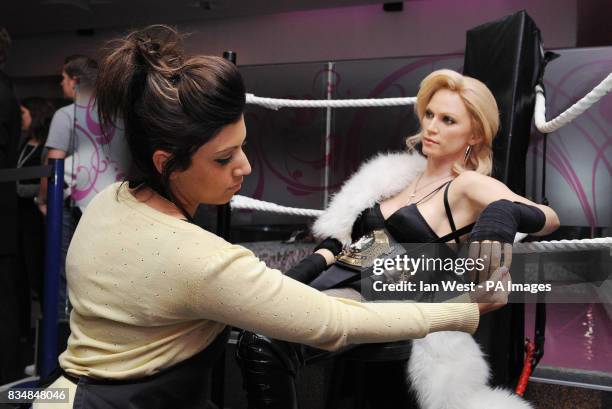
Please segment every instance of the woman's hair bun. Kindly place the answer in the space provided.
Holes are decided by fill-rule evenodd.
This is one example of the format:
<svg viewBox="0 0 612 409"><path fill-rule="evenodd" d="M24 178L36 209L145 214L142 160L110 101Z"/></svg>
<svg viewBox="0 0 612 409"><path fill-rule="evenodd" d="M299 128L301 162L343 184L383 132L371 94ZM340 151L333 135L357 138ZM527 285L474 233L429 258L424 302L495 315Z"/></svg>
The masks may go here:
<svg viewBox="0 0 612 409"><path fill-rule="evenodd" d="M179 69L182 63L182 38L174 28L166 25L153 25L132 33L128 37L128 41L132 44L136 59L141 63L145 63L148 67L160 71L165 74L173 75L175 70Z"/></svg>
<svg viewBox="0 0 612 409"><path fill-rule="evenodd" d="M96 98L102 130L110 129L117 119L122 120L133 163L133 174L128 178L132 182L145 184L179 206L189 220L190 217L170 190L170 176L173 172L185 170L191 166L193 153L201 146L209 142L227 125L234 124L242 118L245 102L245 88L243 80L237 67L229 61L219 57L203 56L184 56L181 48L182 38L175 29L164 25L156 25L132 32L126 36L112 41L107 47L96 85ZM170 154L160 174L152 160L152 155L157 150L162 150Z"/></svg>

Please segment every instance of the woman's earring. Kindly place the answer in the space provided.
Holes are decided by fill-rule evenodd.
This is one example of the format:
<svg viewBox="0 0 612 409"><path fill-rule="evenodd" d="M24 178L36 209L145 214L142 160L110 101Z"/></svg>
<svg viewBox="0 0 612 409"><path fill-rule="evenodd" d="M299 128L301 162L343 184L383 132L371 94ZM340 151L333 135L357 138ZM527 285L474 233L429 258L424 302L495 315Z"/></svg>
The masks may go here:
<svg viewBox="0 0 612 409"><path fill-rule="evenodd" d="M464 164L467 164L468 161L472 151L472 145L468 145L468 147L466 149L464 157Z"/></svg>

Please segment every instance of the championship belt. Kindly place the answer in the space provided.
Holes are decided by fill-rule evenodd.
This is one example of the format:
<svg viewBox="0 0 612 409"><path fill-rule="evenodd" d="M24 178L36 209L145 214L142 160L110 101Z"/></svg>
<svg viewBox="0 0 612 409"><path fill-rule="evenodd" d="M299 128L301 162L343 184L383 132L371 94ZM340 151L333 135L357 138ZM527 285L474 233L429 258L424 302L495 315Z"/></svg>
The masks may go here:
<svg viewBox="0 0 612 409"><path fill-rule="evenodd" d="M426 286L421 286L420 283L428 284L438 282L442 280L456 280L463 281L466 277L458 277L453 272L433 271L421 271L417 273L403 270L395 261L387 266L386 261L400 257L458 257L456 251L441 243L408 243L404 244L397 242L393 236L385 229L379 229L366 234L342 251L336 258L336 262L312 281L308 285L321 291L333 288L348 287L358 291L366 301L388 301L409 300L423 302L435 302L440 301L433 290ZM416 290L402 289L391 292L380 292L374 291L374 283L379 281L386 284L402 284L411 282L415 283ZM375 260L379 260L378 269L375 275Z"/></svg>
<svg viewBox="0 0 612 409"><path fill-rule="evenodd" d="M375 230L365 235L338 254L336 259L336 263L348 269L352 269L360 272L367 268L372 267L376 258L392 253L396 245L390 240L389 236L385 230Z"/></svg>
<svg viewBox="0 0 612 409"><path fill-rule="evenodd" d="M348 284L373 275L373 270L375 259L381 259L394 258L399 255L406 254L406 249L399 243L384 229L377 229L365 235L345 249L337 256L336 262L309 284L311 286L322 291L328 289ZM385 279L393 279L391 271L385 271Z"/></svg>

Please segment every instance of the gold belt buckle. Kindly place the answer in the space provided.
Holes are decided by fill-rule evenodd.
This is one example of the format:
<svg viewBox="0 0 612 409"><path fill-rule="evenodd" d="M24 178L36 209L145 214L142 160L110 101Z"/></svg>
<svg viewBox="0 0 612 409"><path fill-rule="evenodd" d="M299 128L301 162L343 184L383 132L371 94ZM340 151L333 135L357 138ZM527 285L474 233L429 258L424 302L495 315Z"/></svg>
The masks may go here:
<svg viewBox="0 0 612 409"><path fill-rule="evenodd" d="M376 258L392 252L393 248L390 244L388 236L384 230L375 230L363 236L357 241L351 244L348 248L344 250L338 255L337 260L348 265L361 268L366 268L372 266Z"/></svg>

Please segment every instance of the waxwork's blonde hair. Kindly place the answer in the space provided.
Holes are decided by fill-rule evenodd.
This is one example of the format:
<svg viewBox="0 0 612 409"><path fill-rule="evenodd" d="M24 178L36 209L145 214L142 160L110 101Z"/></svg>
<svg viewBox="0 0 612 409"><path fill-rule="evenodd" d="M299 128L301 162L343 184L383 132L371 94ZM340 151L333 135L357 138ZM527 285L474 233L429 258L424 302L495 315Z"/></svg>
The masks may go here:
<svg viewBox="0 0 612 409"><path fill-rule="evenodd" d="M473 146L468 161L464 163L463 158L455 163L452 169L455 175L467 170L473 170L482 174L489 175L492 170L492 142L499 128L499 112L495 98L486 85L480 81L448 69L443 69L432 72L421 83L415 106L415 110L420 122L425 114L426 108L435 93L441 89L445 89L455 92L462 100L471 118L473 132L481 138L481 142ZM421 129L417 134L407 138L406 142L409 150L413 150L415 145L421 141L423 130Z"/></svg>

